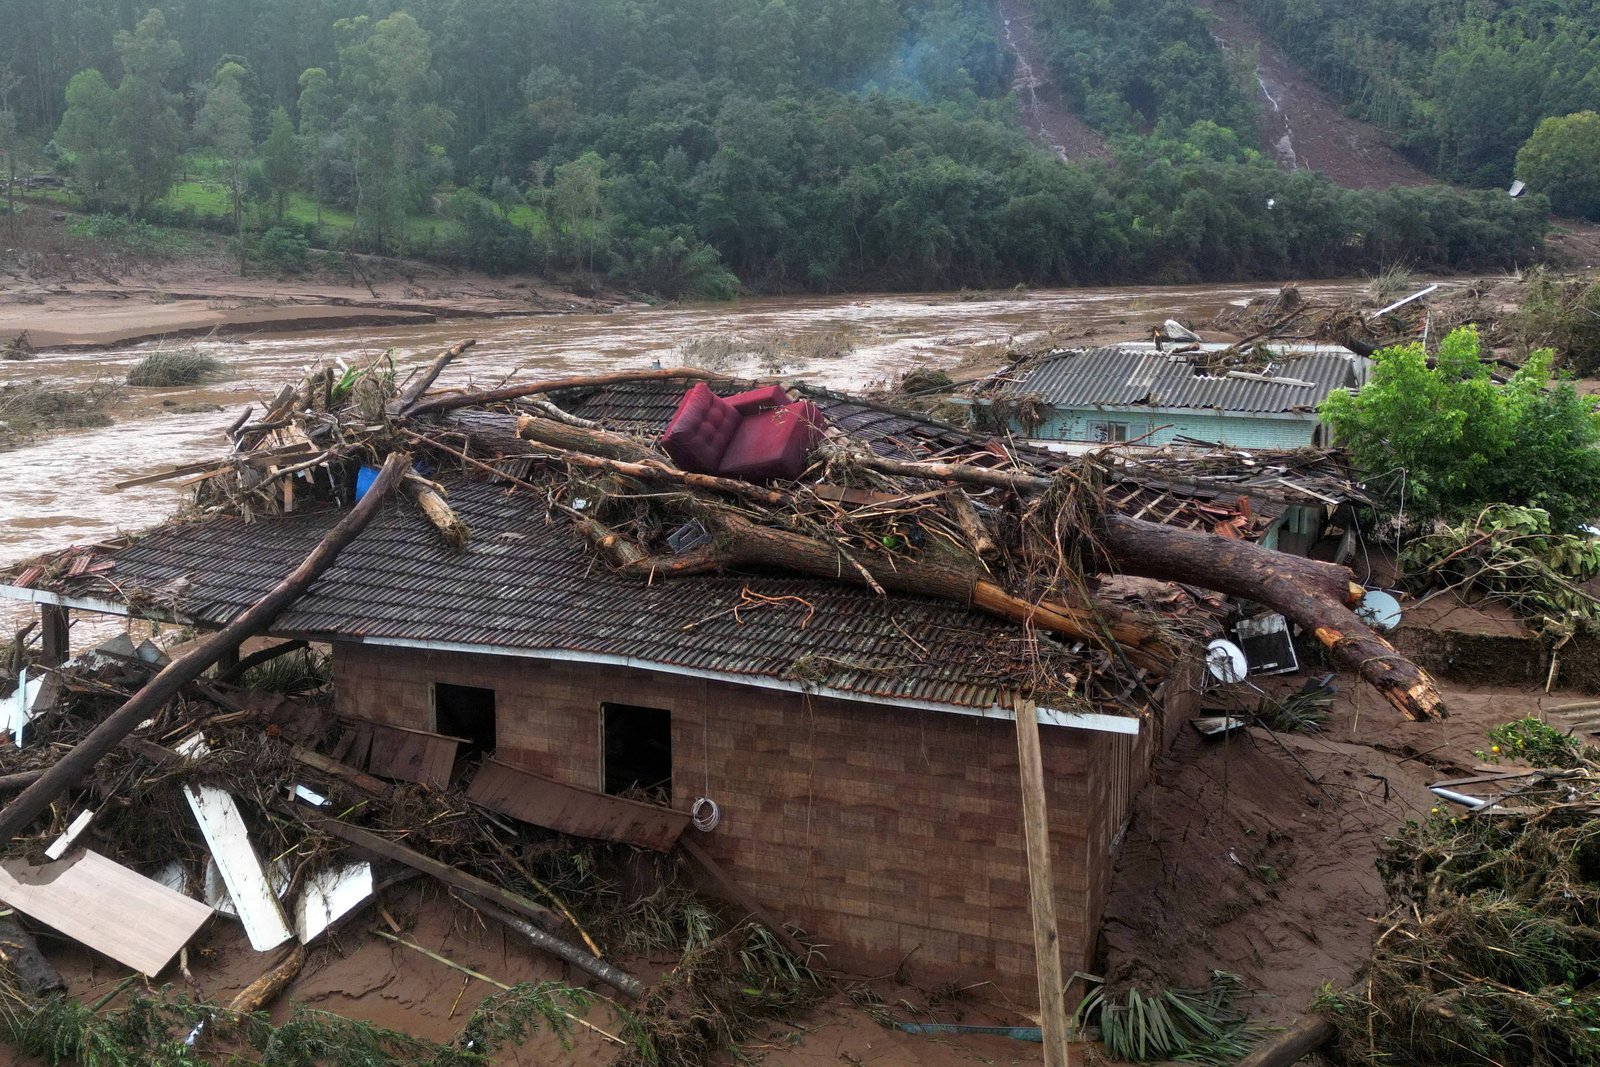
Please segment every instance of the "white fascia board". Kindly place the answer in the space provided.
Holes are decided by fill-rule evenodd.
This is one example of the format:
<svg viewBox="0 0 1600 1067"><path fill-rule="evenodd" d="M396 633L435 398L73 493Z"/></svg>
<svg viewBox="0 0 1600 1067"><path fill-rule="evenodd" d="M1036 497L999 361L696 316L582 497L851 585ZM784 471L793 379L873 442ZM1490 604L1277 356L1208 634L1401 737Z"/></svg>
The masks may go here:
<svg viewBox="0 0 1600 1067"><path fill-rule="evenodd" d="M1002 720L1015 721L1015 711L997 704L981 708L926 701L888 698L805 684L770 676L697 669L626 656L555 649L509 648L455 642L383 637L352 638L349 643L389 647L614 666L726 682L732 684L804 694L838 700ZM1042 725L1116 734L1137 735L1141 730L1141 718L1037 707L1037 721Z"/></svg>
<svg viewBox="0 0 1600 1067"><path fill-rule="evenodd" d="M0 598L30 603L52 605L114 616L133 617L186 624L191 620L173 613L135 613L125 604L99 598L65 595L43 590L0 584Z"/></svg>

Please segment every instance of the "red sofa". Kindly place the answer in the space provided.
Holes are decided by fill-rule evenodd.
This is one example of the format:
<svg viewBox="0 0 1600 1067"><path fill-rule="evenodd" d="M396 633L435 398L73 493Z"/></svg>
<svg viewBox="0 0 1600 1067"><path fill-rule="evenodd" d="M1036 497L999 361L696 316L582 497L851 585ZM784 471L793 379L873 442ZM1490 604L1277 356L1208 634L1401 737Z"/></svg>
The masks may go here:
<svg viewBox="0 0 1600 1067"><path fill-rule="evenodd" d="M749 481L794 480L805 470L807 457L820 438L823 422L817 407L809 401L792 401L780 385L765 386L722 399L704 383L696 383L684 396L659 443L682 470L738 478Z"/></svg>

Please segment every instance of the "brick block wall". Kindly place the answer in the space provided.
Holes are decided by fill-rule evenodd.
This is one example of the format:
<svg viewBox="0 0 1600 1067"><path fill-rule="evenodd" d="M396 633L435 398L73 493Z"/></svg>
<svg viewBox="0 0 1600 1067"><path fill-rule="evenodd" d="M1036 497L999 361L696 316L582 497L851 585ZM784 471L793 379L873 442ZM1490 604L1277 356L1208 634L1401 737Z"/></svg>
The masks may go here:
<svg viewBox="0 0 1600 1067"><path fill-rule="evenodd" d="M665 708L672 713L673 807L686 811L698 795L711 796L722 808L722 825L699 840L745 889L775 914L799 925L825 946L830 965L864 973L892 971L903 959L920 982L991 980L1014 998L1033 997L1034 971L1014 725L1006 721L844 701L625 668L340 644L334 654L340 712L396 725L433 730L432 685L437 682L495 688L498 757L580 787L601 788L600 704L610 702ZM1066 971L1090 968L1101 910L1110 886L1112 845L1164 731L1158 719L1137 738L1061 728L1042 729L1060 934Z"/></svg>

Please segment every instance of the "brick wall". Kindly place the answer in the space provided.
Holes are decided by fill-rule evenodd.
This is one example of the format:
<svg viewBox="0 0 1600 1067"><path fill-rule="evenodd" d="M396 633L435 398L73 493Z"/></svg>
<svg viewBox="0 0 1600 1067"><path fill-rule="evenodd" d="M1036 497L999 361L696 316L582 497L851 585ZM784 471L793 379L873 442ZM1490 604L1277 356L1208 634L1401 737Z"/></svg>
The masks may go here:
<svg viewBox="0 0 1600 1067"><path fill-rule="evenodd" d="M433 729L432 684L439 682L495 688L499 757L577 786L600 788L600 703L613 702L664 708L672 712L673 806L685 810L702 794L722 806L722 824L700 840L751 894L776 914L803 927L825 946L830 965L864 973L891 972L904 958L920 982L992 980L1013 997L1031 998L1034 972L1014 726L1006 721L842 701L624 668L340 644L335 651L335 679L342 713L397 725ZM1042 729L1061 940L1067 971L1090 967L1100 912L1109 889L1111 847L1145 775L1153 747L1170 733L1159 719L1138 738L1060 728Z"/></svg>

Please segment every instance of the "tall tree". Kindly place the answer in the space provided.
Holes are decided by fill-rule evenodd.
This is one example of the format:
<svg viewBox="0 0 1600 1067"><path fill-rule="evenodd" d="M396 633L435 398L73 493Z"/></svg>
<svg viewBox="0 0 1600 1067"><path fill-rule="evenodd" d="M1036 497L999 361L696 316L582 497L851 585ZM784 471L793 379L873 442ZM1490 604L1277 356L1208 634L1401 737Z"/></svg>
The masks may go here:
<svg viewBox="0 0 1600 1067"><path fill-rule="evenodd" d="M71 155L72 177L80 195L91 210L100 210L107 206L125 184L123 177L127 167L126 154L120 146L115 133L118 111L116 95L100 71L93 68L81 71L72 78L66 89L66 109L55 137L57 143Z"/></svg>
<svg viewBox="0 0 1600 1067"><path fill-rule="evenodd" d="M1600 113L1584 111L1561 117L1543 119L1516 155L1516 173L1533 191L1548 194L1554 211L1563 214L1594 218L1600 217Z"/></svg>
<svg viewBox="0 0 1600 1067"><path fill-rule="evenodd" d="M180 45L168 34L165 18L159 9L152 9L140 20L133 32L120 31L113 43L123 68L123 77L116 90L116 115L112 133L127 155L127 186L122 198L139 215L168 192L178 172L184 141L184 128L176 108L176 96L165 87L182 57Z"/></svg>
<svg viewBox="0 0 1600 1067"><path fill-rule="evenodd" d="M292 121L286 109L279 107L271 113L269 134L261 149L263 175L274 199L275 219L279 224L283 223L287 196L298 185L300 178L300 148Z"/></svg>
<svg viewBox="0 0 1600 1067"><path fill-rule="evenodd" d="M334 84L327 71L319 67L305 69L298 79L299 93L298 102L300 135L303 143L302 155L310 167L311 191L315 205L316 221L320 226L322 204L327 194L326 166L337 110Z"/></svg>
<svg viewBox="0 0 1600 1067"><path fill-rule="evenodd" d="M207 91L197 119L197 131L206 142L216 149L223 159L230 189L233 221L236 234L242 236L242 194L245 169L251 161L255 147L251 133L252 113L244 94L245 69L236 62L225 62L217 70Z"/></svg>
<svg viewBox="0 0 1600 1067"><path fill-rule="evenodd" d="M357 225L367 224L376 242L390 241L403 253L405 249L405 220L439 178L437 141L448 132L451 116L437 101L441 79L432 69L430 37L410 14L398 12L373 24L366 16L334 24L351 42L340 48L340 88L349 104L340 122L348 138L347 149L354 177Z"/></svg>
<svg viewBox="0 0 1600 1067"><path fill-rule="evenodd" d="M0 63L0 154L4 154L6 173L6 212L12 234L16 233L18 225L15 204L15 187L17 156L20 146L20 132L17 114L12 106L11 95L20 86L22 78L14 73L8 64Z"/></svg>

